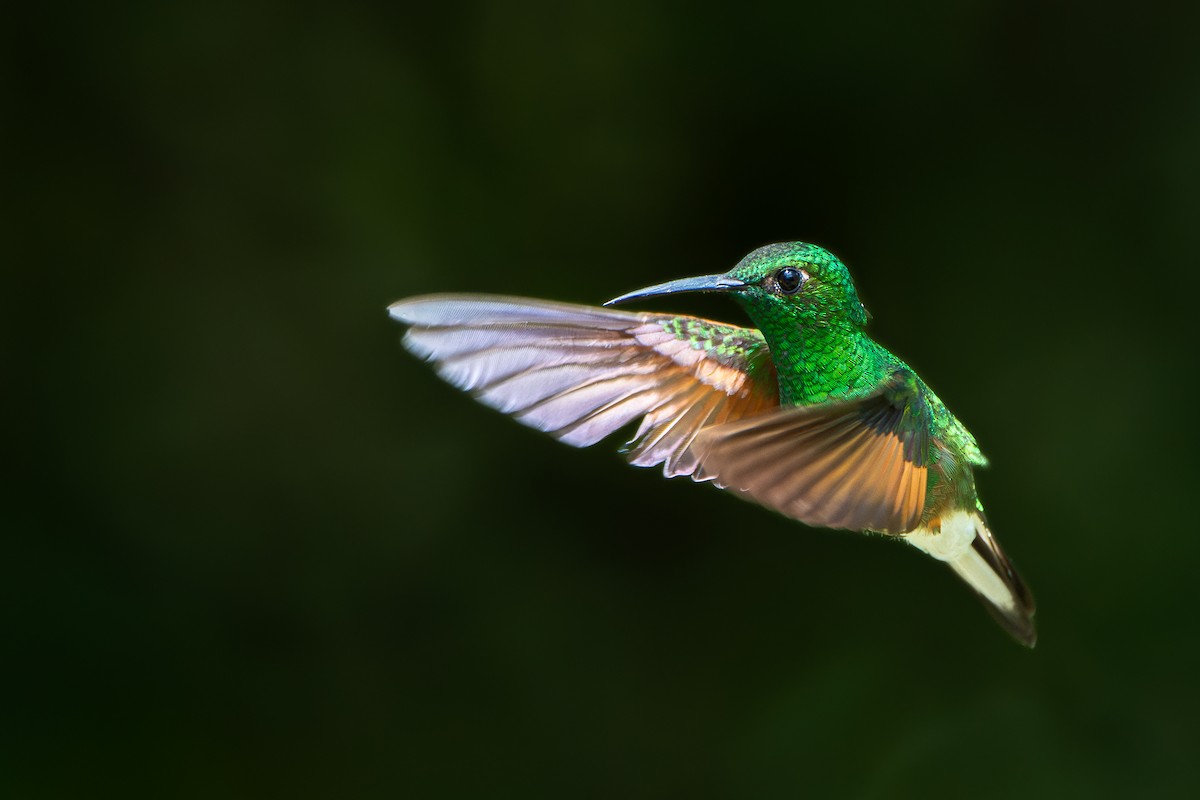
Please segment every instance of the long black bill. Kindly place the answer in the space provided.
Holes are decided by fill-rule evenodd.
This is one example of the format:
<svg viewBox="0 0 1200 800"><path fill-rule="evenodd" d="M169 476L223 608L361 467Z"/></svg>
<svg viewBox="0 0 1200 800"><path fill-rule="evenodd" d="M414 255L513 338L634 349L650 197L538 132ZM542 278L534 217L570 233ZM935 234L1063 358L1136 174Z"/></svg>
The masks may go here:
<svg viewBox="0 0 1200 800"><path fill-rule="evenodd" d="M652 296L691 292L715 292L732 290L747 285L743 281L723 275L711 275L681 279L641 289L617 297L605 303L606 307Z"/></svg>

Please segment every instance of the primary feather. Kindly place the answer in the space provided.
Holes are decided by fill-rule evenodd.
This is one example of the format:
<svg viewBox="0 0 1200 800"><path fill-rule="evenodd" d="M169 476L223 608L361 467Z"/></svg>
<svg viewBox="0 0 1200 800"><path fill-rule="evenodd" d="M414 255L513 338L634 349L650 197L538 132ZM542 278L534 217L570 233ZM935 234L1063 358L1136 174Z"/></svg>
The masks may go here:
<svg viewBox="0 0 1200 800"><path fill-rule="evenodd" d="M666 476L695 475L700 463L694 444L699 433L706 428L759 413L778 404L773 369L762 336L756 330L693 318L638 313L518 298L466 295L434 295L403 300L388 307L392 317L410 326L403 339L407 349L432 362L440 376L490 406L574 446L590 446L635 420L642 420L628 450L631 463L645 467L662 464Z"/></svg>

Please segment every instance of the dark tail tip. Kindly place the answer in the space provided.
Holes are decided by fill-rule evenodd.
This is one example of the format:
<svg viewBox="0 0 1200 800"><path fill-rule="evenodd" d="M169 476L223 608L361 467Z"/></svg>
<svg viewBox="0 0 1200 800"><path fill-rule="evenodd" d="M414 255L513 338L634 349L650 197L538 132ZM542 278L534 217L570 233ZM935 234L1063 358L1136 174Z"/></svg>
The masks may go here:
<svg viewBox="0 0 1200 800"><path fill-rule="evenodd" d="M972 543L972 548L1004 582L1011 592L1016 606L1011 609L999 609L980 594L980 599L996 621L1019 643L1031 649L1036 646L1037 636L1035 621L1036 603L1030 590L1013 565L1011 561L999 546L981 518L976 517L976 536Z"/></svg>
<svg viewBox="0 0 1200 800"><path fill-rule="evenodd" d="M1034 649L1037 641L1037 633L1034 619L1035 609L1019 609L1014 613L1007 613L981 597L984 606L1003 629L1020 644L1030 649Z"/></svg>

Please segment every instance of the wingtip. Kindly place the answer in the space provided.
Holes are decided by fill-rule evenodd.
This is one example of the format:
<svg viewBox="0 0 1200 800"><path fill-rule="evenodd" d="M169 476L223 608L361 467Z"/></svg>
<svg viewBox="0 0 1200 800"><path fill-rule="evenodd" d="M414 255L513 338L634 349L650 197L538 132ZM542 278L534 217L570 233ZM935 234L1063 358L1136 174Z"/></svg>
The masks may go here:
<svg viewBox="0 0 1200 800"><path fill-rule="evenodd" d="M421 325L436 324L443 321L447 311L463 304L468 304L479 299L468 295L428 294L403 298L392 303L387 306L388 315L393 319L407 325Z"/></svg>
<svg viewBox="0 0 1200 800"><path fill-rule="evenodd" d="M400 322L408 323L408 320L402 312L402 309L409 303L408 299L401 299L389 304L386 308L389 317Z"/></svg>

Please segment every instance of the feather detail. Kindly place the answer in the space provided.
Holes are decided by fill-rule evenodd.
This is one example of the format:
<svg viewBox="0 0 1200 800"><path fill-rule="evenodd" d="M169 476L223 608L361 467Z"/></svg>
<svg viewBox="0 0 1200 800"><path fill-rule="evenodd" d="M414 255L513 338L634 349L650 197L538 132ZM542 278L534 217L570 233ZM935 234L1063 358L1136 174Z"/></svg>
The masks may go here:
<svg viewBox="0 0 1200 800"><path fill-rule="evenodd" d="M676 317L517 298L468 295L432 295L400 301L388 308L392 317L410 326L403 340L408 350L433 363L440 377L473 395L482 402L574 446L589 446L641 417L637 434L627 446L630 461L637 466L662 465L666 476L694 475L699 463L693 444L703 428L754 414L778 404L773 366L762 336L755 330L689 317Z"/></svg>
<svg viewBox="0 0 1200 800"><path fill-rule="evenodd" d="M895 533L910 531L920 522L925 506L928 471L925 463L928 446L928 424L920 414L912 414L911 407L919 404L919 398L906 399L887 389L860 401L778 409L702 431L696 447L701 463L698 473L722 486L743 492L749 499L813 526Z"/></svg>
<svg viewBox="0 0 1200 800"><path fill-rule="evenodd" d="M1034 647L1037 637L1034 619L1036 608L1033 596L992 534L980 512L959 510L942 516L938 527L923 527L904 536L909 543L931 556L948 564L955 573L969 585L1004 629L1020 642L1030 648Z"/></svg>

